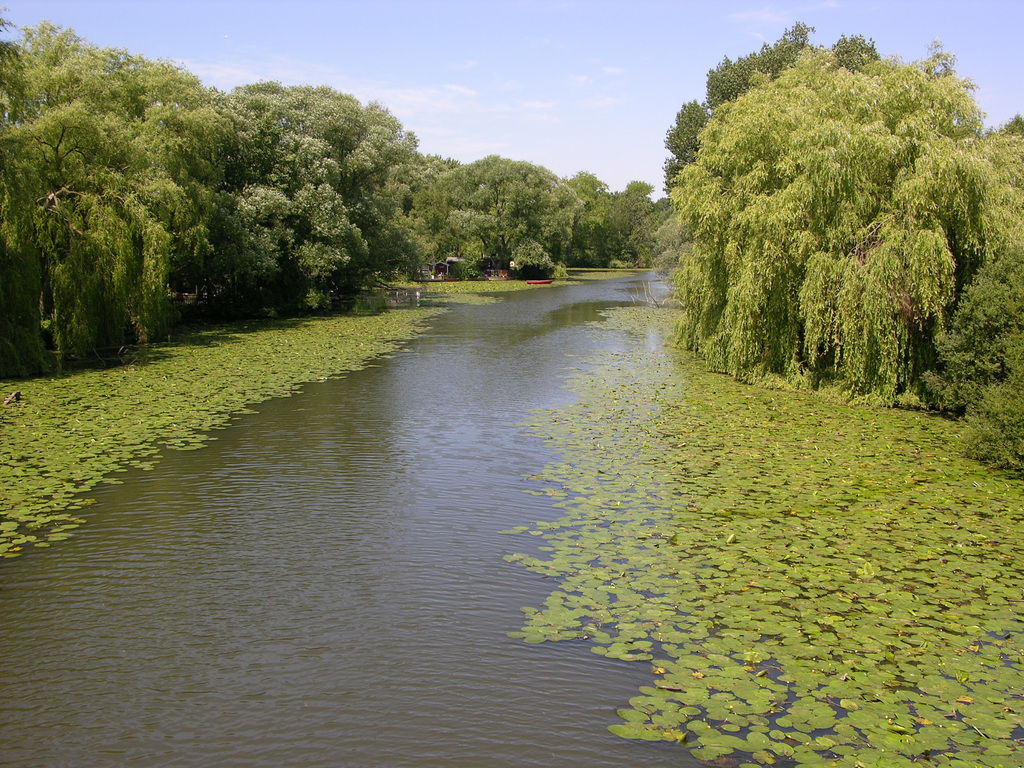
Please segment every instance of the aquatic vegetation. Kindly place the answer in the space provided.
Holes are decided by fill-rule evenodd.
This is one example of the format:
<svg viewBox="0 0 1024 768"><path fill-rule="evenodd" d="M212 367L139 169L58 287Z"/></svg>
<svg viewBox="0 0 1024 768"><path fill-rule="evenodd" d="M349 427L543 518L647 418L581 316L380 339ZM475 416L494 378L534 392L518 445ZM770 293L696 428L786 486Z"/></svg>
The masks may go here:
<svg viewBox="0 0 1024 768"><path fill-rule="evenodd" d="M509 556L560 582L541 608L529 608L521 637L527 642L587 640L597 655L652 664L652 681L624 706L610 731L626 738L678 741L709 765L962 766L1018 766L1024 763L1024 483L955 456L958 424L923 413L837 405L809 394L763 390L711 373L688 354L652 346L652 326L668 335L673 313L647 308L618 309L596 332L627 334L631 343L616 344L573 376L574 402L562 409L537 414L531 425L565 458L536 476L565 517L529 529L546 540L540 556Z"/></svg>
<svg viewBox="0 0 1024 768"><path fill-rule="evenodd" d="M461 280L452 282L440 281L396 283L393 287L411 293L416 291L420 303L425 306L444 306L460 304L477 305L484 305L500 301L500 294L534 288L523 281L515 280Z"/></svg>
<svg viewBox="0 0 1024 768"><path fill-rule="evenodd" d="M422 300L428 303L460 303L483 304L497 299L496 294L507 292L530 290L537 290L538 286L528 284L525 280L508 279L508 280L464 280L450 282L436 281L413 283L402 283L398 287L410 291L419 291ZM629 273L647 272L644 270L570 269L568 279L553 281L555 286L580 282L589 282L617 278Z"/></svg>
<svg viewBox="0 0 1024 768"><path fill-rule="evenodd" d="M402 284L406 287L414 287L421 291L422 295L429 297L441 297L460 296L468 294L490 294L531 289L532 287L522 280L505 279L507 280L462 280L449 282L445 281L433 281L417 283Z"/></svg>
<svg viewBox="0 0 1024 768"><path fill-rule="evenodd" d="M636 274L648 272L650 270L638 269L622 269L616 270L610 269L588 268L574 268L569 270L569 281L589 281L611 279L632 273Z"/></svg>
<svg viewBox="0 0 1024 768"><path fill-rule="evenodd" d="M198 449L235 414L246 412L247 406L272 398L291 394L303 384L356 370L372 359L392 351L415 333L424 320L441 310L436 308L410 308L373 315L349 315L232 325L200 331L175 341L138 348L133 359L115 367L78 371L55 378L40 378L0 383L0 392L21 391L21 400L0 410L0 556L14 557L30 545L41 547L65 538L84 521L76 512L89 501L81 496L102 481L118 482L111 474L151 466L161 448Z"/></svg>

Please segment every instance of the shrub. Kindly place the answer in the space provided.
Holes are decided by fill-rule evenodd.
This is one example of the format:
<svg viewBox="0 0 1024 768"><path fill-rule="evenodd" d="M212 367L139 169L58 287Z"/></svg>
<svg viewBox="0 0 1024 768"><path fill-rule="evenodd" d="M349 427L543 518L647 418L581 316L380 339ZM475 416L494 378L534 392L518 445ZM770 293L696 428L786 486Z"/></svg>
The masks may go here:
<svg viewBox="0 0 1024 768"><path fill-rule="evenodd" d="M930 379L931 388L943 407L966 414L966 448L968 455L998 467L1024 473L1024 246L1010 249L985 265L964 293L949 330L938 338L937 345L944 368L943 376Z"/></svg>

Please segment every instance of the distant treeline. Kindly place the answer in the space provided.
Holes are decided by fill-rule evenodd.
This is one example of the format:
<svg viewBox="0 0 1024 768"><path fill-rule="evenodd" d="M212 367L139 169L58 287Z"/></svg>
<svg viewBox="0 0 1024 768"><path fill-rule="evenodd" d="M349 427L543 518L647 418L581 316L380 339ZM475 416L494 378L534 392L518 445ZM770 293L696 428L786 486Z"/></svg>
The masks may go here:
<svg viewBox="0 0 1024 768"><path fill-rule="evenodd" d="M969 453L1000 467L1024 472L1024 120L1019 116L998 130L986 130L969 82L956 76L953 57L936 45L927 59L911 64L879 57L871 40L843 37L831 49L809 45L810 28L799 23L773 45L735 61L727 59L708 74L706 100L684 105L667 135L666 181L679 214L673 248L679 267L676 284L684 315L678 327L678 343L702 354L712 368L749 381L835 389L886 404L927 405L967 415Z"/></svg>
<svg viewBox="0 0 1024 768"><path fill-rule="evenodd" d="M0 378L42 372L55 354L75 356L164 337L184 311L220 318L320 310L368 286L417 275L425 264L441 262L468 277L490 268L531 276L550 275L567 266L650 265L655 228L668 216L668 205L651 202L652 186L637 182L616 193L588 172L562 180L543 167L493 156L468 165L417 152L417 141L385 107L322 87L286 87L271 81L244 86L227 94L207 87L183 68L116 49L98 48L69 31L45 23L0 46L0 339Z"/></svg>

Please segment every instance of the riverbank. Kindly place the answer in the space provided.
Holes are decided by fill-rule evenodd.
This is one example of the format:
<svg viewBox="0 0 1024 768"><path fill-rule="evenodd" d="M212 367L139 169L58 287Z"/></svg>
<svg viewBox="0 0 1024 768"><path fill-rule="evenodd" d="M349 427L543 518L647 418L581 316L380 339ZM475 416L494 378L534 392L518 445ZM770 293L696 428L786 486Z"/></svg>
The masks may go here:
<svg viewBox="0 0 1024 768"><path fill-rule="evenodd" d="M624 703L612 732L631 739L681 741L710 765L764 765L787 759L799 765L912 766L923 756L942 766L1017 766L1024 760L1024 591L1024 484L954 455L958 424L925 413L840 405L809 394L764 390L707 372L696 358L651 343L671 333L672 313L639 309L616 310L601 332L627 334L631 340L585 365L570 383L578 399L565 409L538 414L532 426L566 458L537 477L566 517L530 530L547 540L546 556L510 558L560 582L544 604L528 611L521 637L527 641L584 640L601 656L651 664L651 684Z"/></svg>

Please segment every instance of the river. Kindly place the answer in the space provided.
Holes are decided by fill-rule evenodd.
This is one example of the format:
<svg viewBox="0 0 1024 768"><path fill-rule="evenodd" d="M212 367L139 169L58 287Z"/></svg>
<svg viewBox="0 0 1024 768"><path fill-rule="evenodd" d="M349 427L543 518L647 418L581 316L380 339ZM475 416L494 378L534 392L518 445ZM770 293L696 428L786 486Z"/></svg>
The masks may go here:
<svg viewBox="0 0 1024 768"><path fill-rule="evenodd" d="M571 397L562 387L571 369L582 367L601 341L586 323L643 293L648 274L511 293L495 304L460 306L439 317L403 351L343 378L312 384L295 396L268 401L236 419L201 451L165 451L155 469L124 474L124 483L95 490L88 524L66 543L2 564L0 763L6 766L589 766L685 766L698 764L678 747L619 739L606 731L625 702L651 679L648 665L598 658L583 642L529 645L506 635L522 627L522 607L542 604L553 584L502 558L536 543L531 537L503 535L503 529L560 516L528 477L552 460L547 445L521 427L533 409L554 407Z"/></svg>

